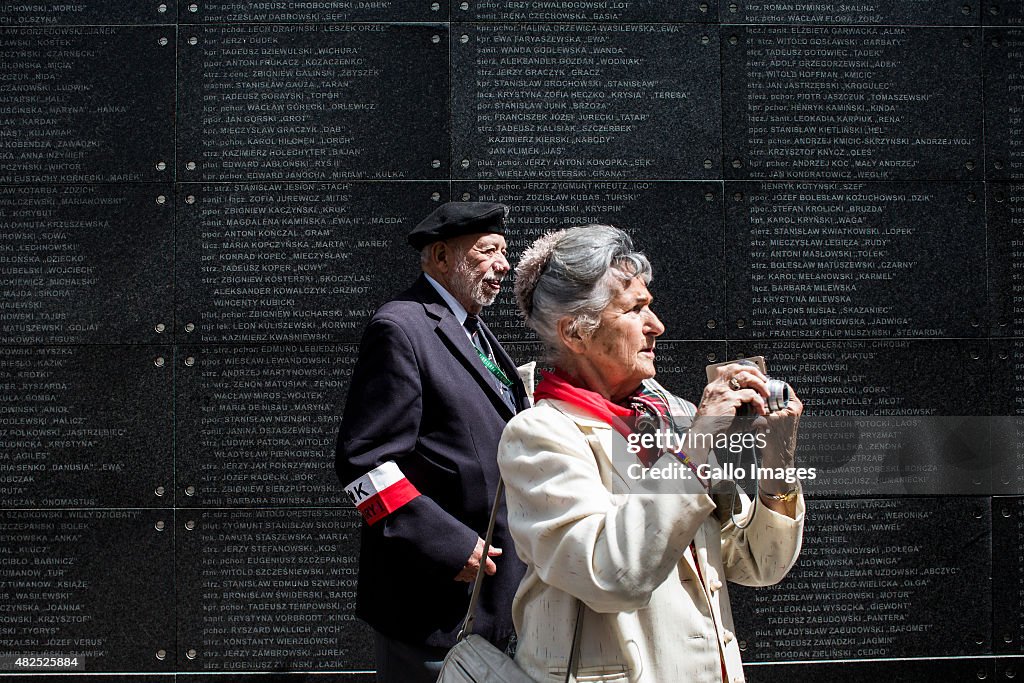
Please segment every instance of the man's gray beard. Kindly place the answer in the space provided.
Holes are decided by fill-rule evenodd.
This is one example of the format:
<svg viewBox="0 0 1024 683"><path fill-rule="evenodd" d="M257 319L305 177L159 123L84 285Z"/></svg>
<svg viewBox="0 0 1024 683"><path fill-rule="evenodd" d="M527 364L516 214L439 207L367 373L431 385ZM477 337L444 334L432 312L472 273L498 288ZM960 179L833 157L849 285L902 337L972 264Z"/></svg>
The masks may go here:
<svg viewBox="0 0 1024 683"><path fill-rule="evenodd" d="M453 276L450 282L454 295L459 299L469 300L480 306L485 307L493 304L498 293L489 291L484 283L487 278L498 277L491 268L482 278L470 267L468 259L462 257L457 264L453 271Z"/></svg>

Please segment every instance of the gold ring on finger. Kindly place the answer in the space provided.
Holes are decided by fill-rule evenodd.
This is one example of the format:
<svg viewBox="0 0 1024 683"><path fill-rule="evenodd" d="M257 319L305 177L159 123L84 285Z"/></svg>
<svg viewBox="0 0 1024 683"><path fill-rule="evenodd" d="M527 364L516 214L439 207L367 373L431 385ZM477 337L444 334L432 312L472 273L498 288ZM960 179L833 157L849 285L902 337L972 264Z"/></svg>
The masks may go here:
<svg viewBox="0 0 1024 683"><path fill-rule="evenodd" d="M741 385L736 377L732 377L729 381L729 385L732 390L737 391L741 389Z"/></svg>

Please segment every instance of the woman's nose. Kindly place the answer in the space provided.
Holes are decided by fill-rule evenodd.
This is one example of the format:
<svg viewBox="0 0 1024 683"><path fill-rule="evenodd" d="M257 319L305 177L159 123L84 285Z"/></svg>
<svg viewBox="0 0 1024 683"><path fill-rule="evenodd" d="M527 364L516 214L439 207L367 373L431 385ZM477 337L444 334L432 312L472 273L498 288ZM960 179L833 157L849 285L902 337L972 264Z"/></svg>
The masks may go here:
<svg viewBox="0 0 1024 683"><path fill-rule="evenodd" d="M654 335L655 337L659 336L665 332L665 328L664 326L656 314L651 310L649 310L647 323L645 327L645 333Z"/></svg>

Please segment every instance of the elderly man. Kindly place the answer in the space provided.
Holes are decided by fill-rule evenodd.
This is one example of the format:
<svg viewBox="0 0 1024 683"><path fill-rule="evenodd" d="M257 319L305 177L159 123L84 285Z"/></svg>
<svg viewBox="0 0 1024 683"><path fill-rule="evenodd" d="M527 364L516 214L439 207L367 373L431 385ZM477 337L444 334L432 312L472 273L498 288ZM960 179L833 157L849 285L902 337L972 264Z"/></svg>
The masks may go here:
<svg viewBox="0 0 1024 683"><path fill-rule="evenodd" d="M530 404L514 363L478 316L496 298L509 271L504 233L508 208L498 203L450 202L439 207L410 232L408 242L420 252L423 273L410 288L376 312L364 333L337 442L336 467L340 480L365 519L361 541L357 614L375 629L377 681L435 681L446 651L454 644L468 605L468 590L482 561L488 575L477 611L475 631L501 647L512 637L511 600L525 569L516 556L502 508L488 557L482 557L483 541L499 477L496 458L498 440L507 421Z"/></svg>

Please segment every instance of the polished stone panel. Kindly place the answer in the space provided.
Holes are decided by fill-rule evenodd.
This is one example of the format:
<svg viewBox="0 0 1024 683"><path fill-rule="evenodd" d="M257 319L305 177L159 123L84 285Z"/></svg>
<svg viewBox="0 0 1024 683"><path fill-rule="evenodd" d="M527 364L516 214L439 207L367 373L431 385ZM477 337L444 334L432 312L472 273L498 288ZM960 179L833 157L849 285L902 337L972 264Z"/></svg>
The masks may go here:
<svg viewBox="0 0 1024 683"><path fill-rule="evenodd" d="M172 510L114 509L73 510L0 510L0 546L6 550L0 572L2 581L4 626L0 646L5 654L84 658L84 672L174 672L175 621L173 559L173 514ZM164 679L153 678L139 683L155 683ZM5 673L18 671L5 666Z"/></svg>
<svg viewBox="0 0 1024 683"><path fill-rule="evenodd" d="M1020 207L1024 197L1024 184L1004 182L991 182L987 184L986 209L988 270L990 305L992 312L989 328L990 334L1001 337L1007 336L1018 337L1024 336L1024 309L1018 301L1024 293L1024 243L1020 237L1024 229L1024 210Z"/></svg>
<svg viewBox="0 0 1024 683"><path fill-rule="evenodd" d="M183 184L178 191L179 220L176 241L177 339L227 343L356 342L375 309L411 284L419 273L419 256L406 242L406 234L439 204L447 188L441 183L244 183Z"/></svg>
<svg viewBox="0 0 1024 683"><path fill-rule="evenodd" d="M75 26L54 28L0 28L0 60L4 65L4 94L0 114L5 136L0 137L0 184L51 183L119 183L173 180L175 95L175 26Z"/></svg>
<svg viewBox="0 0 1024 683"><path fill-rule="evenodd" d="M36 344L169 342L173 320L173 186L162 184L0 186L0 228L3 232L0 273L0 344Z"/></svg>
<svg viewBox="0 0 1024 683"><path fill-rule="evenodd" d="M929 179L981 179L983 172L982 127L981 28L953 28L886 26L747 26L722 27L722 59L723 165L727 179L811 179L835 181Z"/></svg>
<svg viewBox="0 0 1024 683"><path fill-rule="evenodd" d="M348 23L344 24L217 24L180 27L177 132L179 181L328 181L362 179L444 178L449 156L449 140L447 28L441 25Z"/></svg>
<svg viewBox="0 0 1024 683"><path fill-rule="evenodd" d="M179 671L358 671L372 668L373 654L371 630L354 616L360 515L350 508L294 510L178 510L177 515L177 596Z"/></svg>
<svg viewBox="0 0 1024 683"><path fill-rule="evenodd" d="M452 29L453 177L504 180L529 179L574 180L601 179L697 179L718 177L721 145L718 28L683 24L465 24Z"/></svg>
<svg viewBox="0 0 1024 683"><path fill-rule="evenodd" d="M4 387L0 427L0 507L36 508L151 507L173 504L173 473L171 436L173 359L170 346L95 346L0 346L0 386Z"/></svg>
<svg viewBox="0 0 1024 683"><path fill-rule="evenodd" d="M726 183L726 248L730 298L729 307L730 337L751 339L812 338L976 337L982 334L987 320L984 191L982 183L895 182L819 183Z"/></svg>
<svg viewBox="0 0 1024 683"><path fill-rule="evenodd" d="M336 434L345 402L347 385L359 352L356 344L261 346L216 345L180 348L179 356L193 359L193 365L179 365L176 392L176 477L179 491L188 491L187 505L206 507L299 506L338 506L348 503L334 471Z"/></svg>
<svg viewBox="0 0 1024 683"><path fill-rule="evenodd" d="M1024 497L997 497L992 499L992 524L991 529L994 561L992 583L994 590L998 592L998 599L993 600L993 646L996 652L1020 655L1024 650L1024 554Z"/></svg>
<svg viewBox="0 0 1024 683"><path fill-rule="evenodd" d="M990 536L990 498L965 498L947 500L906 498L886 500L809 501L801 558L785 579L777 586L753 589L729 586L738 637L745 659L751 662L950 656L980 654L991 651L991 618L994 601L990 581L992 540Z"/></svg>
<svg viewBox="0 0 1024 683"><path fill-rule="evenodd" d="M806 406L798 440L797 465L815 468L815 478L802 482L810 496L987 495L1003 468L1000 456L992 450L990 440L991 369L987 341L947 340L887 340L831 341L788 340L775 342L729 342L729 357L764 355L769 375L789 383Z"/></svg>

